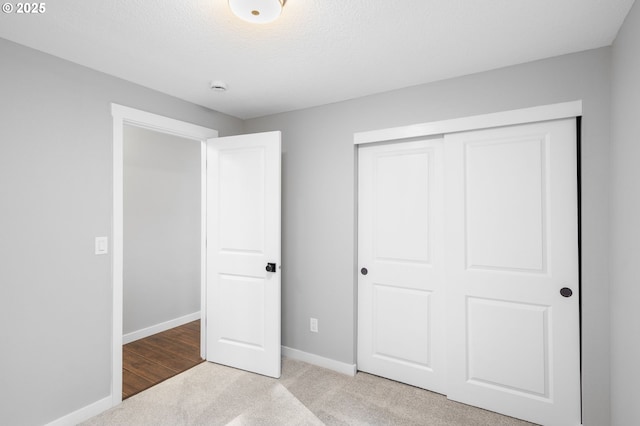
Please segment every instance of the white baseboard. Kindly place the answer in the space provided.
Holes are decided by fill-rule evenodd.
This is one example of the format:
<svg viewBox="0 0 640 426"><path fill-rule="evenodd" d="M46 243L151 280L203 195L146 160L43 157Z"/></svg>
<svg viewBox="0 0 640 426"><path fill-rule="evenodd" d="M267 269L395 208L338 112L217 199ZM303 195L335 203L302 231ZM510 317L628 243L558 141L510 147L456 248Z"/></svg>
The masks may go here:
<svg viewBox="0 0 640 426"><path fill-rule="evenodd" d="M295 349L284 346L282 346L282 356L293 359L305 362L351 376L355 376L357 369L356 365L345 363Z"/></svg>
<svg viewBox="0 0 640 426"><path fill-rule="evenodd" d="M47 426L73 426L85 421L111 408L112 400L111 396L109 396L79 409L56 420L46 425Z"/></svg>
<svg viewBox="0 0 640 426"><path fill-rule="evenodd" d="M200 311L180 317L139 330L125 334L124 334L122 339L123 345L147 337L182 325L201 318Z"/></svg>

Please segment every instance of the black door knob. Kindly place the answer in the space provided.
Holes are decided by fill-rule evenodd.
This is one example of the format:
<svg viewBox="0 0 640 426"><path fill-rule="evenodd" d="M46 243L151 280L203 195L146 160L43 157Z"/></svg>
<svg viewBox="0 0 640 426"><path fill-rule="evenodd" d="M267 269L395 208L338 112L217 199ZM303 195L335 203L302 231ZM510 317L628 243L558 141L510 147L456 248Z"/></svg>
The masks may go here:
<svg viewBox="0 0 640 426"><path fill-rule="evenodd" d="M276 272L276 264L274 263L267 263L266 270L268 272Z"/></svg>
<svg viewBox="0 0 640 426"><path fill-rule="evenodd" d="M368 272L367 268L362 268L361 270L361 274L363 275L367 275L368 273Z"/></svg>
<svg viewBox="0 0 640 426"><path fill-rule="evenodd" d="M573 293L571 289L567 287L565 287L560 290L560 294L564 297L571 297Z"/></svg>

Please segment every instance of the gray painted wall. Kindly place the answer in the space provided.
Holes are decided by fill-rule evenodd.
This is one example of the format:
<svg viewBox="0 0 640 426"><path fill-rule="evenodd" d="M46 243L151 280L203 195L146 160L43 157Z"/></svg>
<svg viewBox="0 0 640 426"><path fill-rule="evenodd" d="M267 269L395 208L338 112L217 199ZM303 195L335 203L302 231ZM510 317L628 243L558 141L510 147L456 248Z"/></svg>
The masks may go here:
<svg viewBox="0 0 640 426"><path fill-rule="evenodd" d="M324 106L245 121L245 133L281 129L283 138L283 345L347 363L354 363L356 355L355 209L356 201L354 132L446 119L582 99L584 108L582 157L583 179L583 271L582 297L583 303L583 349L584 425L599 426L609 424L609 303L608 260L610 113L610 47L544 60ZM319 333L309 333L309 317L319 318Z"/></svg>
<svg viewBox="0 0 640 426"><path fill-rule="evenodd" d="M639 203L632 184L639 176L632 163L639 148L632 141L639 124L633 113L638 101L638 29L638 9L635 5L613 49L615 125L613 158L610 149L610 116L611 48L605 48L564 56L334 104L246 121L238 120L17 45L0 39L0 118L0 260L0 338L3 344L2 388L13 390L0 400L0 424L40 424L49 422L109 395L111 319L110 256L93 256L93 237L111 234L111 101L220 130L220 136L259 131L283 130L283 345L347 363L355 362L355 151L352 142L354 132L581 99L584 103L582 166L583 170L583 375L585 425L609 425L610 306L609 293L609 223L613 223L612 251L613 273L612 297L613 325L613 401L615 425L639 419L634 397L637 375L638 343L635 337L638 313L633 310L634 285L631 259L637 259L637 221ZM312 316L320 319L318 334L308 333L308 318ZM608 212L612 181L614 214Z"/></svg>
<svg viewBox="0 0 640 426"><path fill-rule="evenodd" d="M630 425L640 425L639 385L640 381L640 310L637 305L640 298L640 280L636 269L640 255L640 170L638 163L640 156L640 121L638 115L640 108L640 4L636 1L614 43L612 54L612 189L611 288L611 382L612 424L617 426Z"/></svg>
<svg viewBox="0 0 640 426"><path fill-rule="evenodd" d="M217 129L224 135L241 133L242 121L0 39L0 240L0 312L1 372L0 425L38 425L52 421L110 395L112 298L109 255L93 255L95 236L111 235L112 183L112 119L109 106L112 102Z"/></svg>
<svg viewBox="0 0 640 426"><path fill-rule="evenodd" d="M200 288L201 149L200 142L137 127L124 125L124 250L123 313L123 334L136 331L200 311Z"/></svg>

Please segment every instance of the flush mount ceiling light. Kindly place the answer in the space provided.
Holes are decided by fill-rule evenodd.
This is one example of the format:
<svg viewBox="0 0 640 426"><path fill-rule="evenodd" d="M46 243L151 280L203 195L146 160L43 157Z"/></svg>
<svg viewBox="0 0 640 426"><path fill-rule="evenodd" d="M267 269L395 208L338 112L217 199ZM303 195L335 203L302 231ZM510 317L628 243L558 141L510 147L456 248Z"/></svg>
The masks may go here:
<svg viewBox="0 0 640 426"><path fill-rule="evenodd" d="M277 19L280 15L284 4L284 0L228 0L229 6L233 13L240 18L251 23L268 23Z"/></svg>

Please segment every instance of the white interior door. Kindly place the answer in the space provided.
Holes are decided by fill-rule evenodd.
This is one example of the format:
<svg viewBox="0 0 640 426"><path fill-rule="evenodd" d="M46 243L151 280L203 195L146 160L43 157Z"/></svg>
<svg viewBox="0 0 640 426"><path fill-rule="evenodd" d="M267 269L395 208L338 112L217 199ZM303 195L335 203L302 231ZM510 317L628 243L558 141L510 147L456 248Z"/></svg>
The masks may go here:
<svg viewBox="0 0 640 426"><path fill-rule="evenodd" d="M281 248L281 180L281 149L280 132L263 133L211 139L207 141L207 320L206 328L207 344L207 360L277 378L281 371L281 274L280 270Z"/></svg>
<svg viewBox="0 0 640 426"><path fill-rule="evenodd" d="M452 399L544 425L580 425L580 377L576 127L575 120L563 120L445 135L447 276L447 396Z"/></svg>
<svg viewBox="0 0 640 426"><path fill-rule="evenodd" d="M442 392L445 375L445 358L443 272L444 268L442 232L443 226L442 138L422 141L360 147L359 155L358 260L359 264L358 295L358 369L420 387Z"/></svg>

